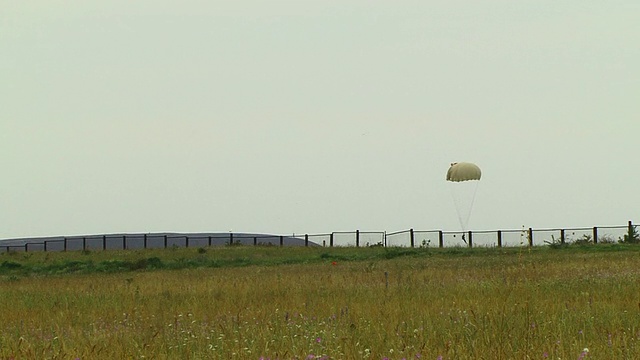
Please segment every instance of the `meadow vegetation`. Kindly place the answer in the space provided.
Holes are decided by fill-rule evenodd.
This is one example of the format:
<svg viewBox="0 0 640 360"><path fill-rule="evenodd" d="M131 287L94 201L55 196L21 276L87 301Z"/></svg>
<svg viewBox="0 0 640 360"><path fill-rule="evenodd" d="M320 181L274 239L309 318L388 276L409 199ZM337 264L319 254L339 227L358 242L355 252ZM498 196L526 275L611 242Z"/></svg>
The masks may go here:
<svg viewBox="0 0 640 360"><path fill-rule="evenodd" d="M606 244L564 247L516 248L329 248L229 247L218 248L50 253L5 253L0 256L0 359L314 359L640 359L640 247L628 244Z"/></svg>

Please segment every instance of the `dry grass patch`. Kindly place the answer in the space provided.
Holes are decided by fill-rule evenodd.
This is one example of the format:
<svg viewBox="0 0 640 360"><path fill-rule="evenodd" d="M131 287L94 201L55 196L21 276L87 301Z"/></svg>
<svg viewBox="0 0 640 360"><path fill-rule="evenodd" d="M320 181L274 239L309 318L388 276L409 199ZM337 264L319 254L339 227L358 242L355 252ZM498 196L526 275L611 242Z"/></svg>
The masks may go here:
<svg viewBox="0 0 640 360"><path fill-rule="evenodd" d="M7 276L2 280L0 358L111 359L117 358L188 359L307 359L315 358L338 359L574 359L587 357L601 359L640 359L640 258L637 251L596 252L542 251L484 251L454 255L434 252L426 256L397 257L389 260L337 261L335 254L306 264L209 268L125 272L112 274L78 274L13 278Z"/></svg>

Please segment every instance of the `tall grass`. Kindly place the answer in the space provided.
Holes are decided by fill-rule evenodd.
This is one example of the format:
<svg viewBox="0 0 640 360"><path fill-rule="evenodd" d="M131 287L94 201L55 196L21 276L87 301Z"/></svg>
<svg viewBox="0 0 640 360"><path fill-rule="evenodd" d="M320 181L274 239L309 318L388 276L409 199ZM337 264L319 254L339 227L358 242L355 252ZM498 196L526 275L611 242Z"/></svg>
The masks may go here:
<svg viewBox="0 0 640 360"><path fill-rule="evenodd" d="M0 262L13 263L0 280L0 358L106 359L123 358L182 359L404 359L635 359L640 358L640 257L636 248L612 247L602 251L584 250L460 249L453 251L394 249L344 249L236 248L208 249L205 254L192 250L117 253L112 252L53 254L24 254L2 255ZM157 267L121 268L117 271L77 269L70 272L40 271L52 263L117 261L136 263L141 259L158 258ZM170 266L199 259L201 266ZM217 260L218 266L204 266Z"/></svg>

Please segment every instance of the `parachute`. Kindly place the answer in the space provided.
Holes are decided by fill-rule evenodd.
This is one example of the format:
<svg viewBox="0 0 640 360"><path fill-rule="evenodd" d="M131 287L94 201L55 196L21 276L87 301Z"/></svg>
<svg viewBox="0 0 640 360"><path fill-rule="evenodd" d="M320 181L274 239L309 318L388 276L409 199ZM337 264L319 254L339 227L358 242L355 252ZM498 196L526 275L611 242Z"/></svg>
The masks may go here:
<svg viewBox="0 0 640 360"><path fill-rule="evenodd" d="M480 168L476 165L472 163L464 162L457 163L452 163L451 166L447 172L447 181L458 182L477 180L480 180L481 176L481 172Z"/></svg>
<svg viewBox="0 0 640 360"><path fill-rule="evenodd" d="M457 163L452 163L447 172L446 179L451 185L451 190L462 232L466 232L477 190L482 173L480 168L475 164L467 162L459 162Z"/></svg>

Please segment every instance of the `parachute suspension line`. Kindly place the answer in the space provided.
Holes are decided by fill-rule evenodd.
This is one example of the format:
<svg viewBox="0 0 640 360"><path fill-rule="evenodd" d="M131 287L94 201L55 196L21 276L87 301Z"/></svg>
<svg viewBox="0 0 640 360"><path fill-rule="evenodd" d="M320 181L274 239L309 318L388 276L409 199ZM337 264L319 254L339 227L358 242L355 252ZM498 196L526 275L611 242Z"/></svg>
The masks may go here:
<svg viewBox="0 0 640 360"><path fill-rule="evenodd" d="M476 193L479 185L479 181L469 181L471 182L457 183L451 183L450 186L451 193L455 206L458 218L463 234L468 230L468 225L475 200Z"/></svg>
<svg viewBox="0 0 640 360"><path fill-rule="evenodd" d="M474 205L476 195L479 184L479 182L475 181L475 185L473 187L473 193L471 197L471 201L468 213L466 214L465 223L465 227L462 231L467 231L468 229L468 225L473 207Z"/></svg>
<svg viewBox="0 0 640 360"><path fill-rule="evenodd" d="M461 229L464 231L464 222L461 209L462 208L462 204L460 199L459 198L460 196L456 194L453 183L451 184L449 188L454 204Z"/></svg>

